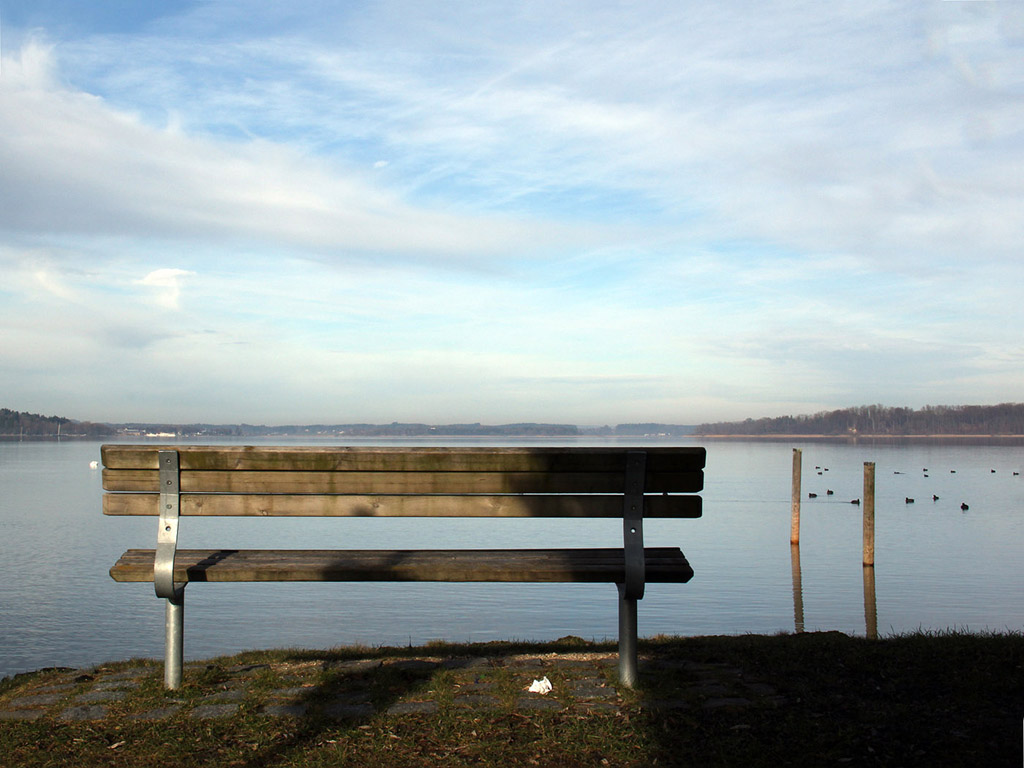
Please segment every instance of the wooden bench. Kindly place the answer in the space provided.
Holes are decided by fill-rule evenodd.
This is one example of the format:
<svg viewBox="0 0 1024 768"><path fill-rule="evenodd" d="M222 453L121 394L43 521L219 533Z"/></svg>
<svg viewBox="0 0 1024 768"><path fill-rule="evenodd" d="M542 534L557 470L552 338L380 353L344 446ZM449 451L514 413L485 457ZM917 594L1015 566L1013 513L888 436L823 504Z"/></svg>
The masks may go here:
<svg viewBox="0 0 1024 768"><path fill-rule="evenodd" d="M634 686L637 672L637 600L643 597L645 582L686 583L694 573L678 547L644 548L642 526L644 517L693 518L701 516L701 497L692 494L703 489L704 448L461 448L196 446L103 445L103 514L159 516L156 549L129 549L109 571L120 582L153 582L158 597L166 599L166 687L179 688L182 674L184 588L194 582L332 581L529 582L604 582L619 586L619 672L623 684ZM323 550L179 550L176 543L181 516L446 517L622 518L624 546L604 549L394 550L327 549Z"/></svg>

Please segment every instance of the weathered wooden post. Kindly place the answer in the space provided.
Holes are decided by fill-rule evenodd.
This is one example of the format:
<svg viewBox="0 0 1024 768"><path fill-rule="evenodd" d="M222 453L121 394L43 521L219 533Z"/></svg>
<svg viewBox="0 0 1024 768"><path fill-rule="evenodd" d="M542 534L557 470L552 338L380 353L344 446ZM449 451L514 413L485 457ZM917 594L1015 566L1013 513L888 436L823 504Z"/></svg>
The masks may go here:
<svg viewBox="0 0 1024 768"><path fill-rule="evenodd" d="M864 498L863 517L863 566L874 566L875 534L874 528L875 518L875 462L864 462L863 494Z"/></svg>
<svg viewBox="0 0 1024 768"><path fill-rule="evenodd" d="M802 453L800 449L793 448L792 477L792 499L791 522L791 544L798 545L800 536L800 515L801 493L801 471Z"/></svg>

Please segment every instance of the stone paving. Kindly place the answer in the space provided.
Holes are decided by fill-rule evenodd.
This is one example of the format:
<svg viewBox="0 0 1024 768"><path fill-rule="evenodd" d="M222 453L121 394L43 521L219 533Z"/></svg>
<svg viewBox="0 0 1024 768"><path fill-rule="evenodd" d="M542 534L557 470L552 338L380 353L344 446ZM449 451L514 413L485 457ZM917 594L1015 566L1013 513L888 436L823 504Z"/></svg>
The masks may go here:
<svg viewBox="0 0 1024 768"><path fill-rule="evenodd" d="M162 666L152 662L80 670L56 669L24 676L0 697L0 721L49 719L58 722L90 721L117 718L136 721L161 721L176 718L216 719L255 714L269 718L300 718L314 716L342 720L438 713L443 710L592 713L621 711L628 708L709 711L785 704L772 686L745 678L741 670L718 664L646 660L641 662L641 680L655 681L668 675L679 682L666 693L663 686L650 686L660 694L648 696L617 690L615 683L616 656L604 653L527 655L523 656L380 658L341 660L305 660L226 666L213 663L186 664L183 689L171 692L162 688ZM554 689L545 695L527 692L532 681L548 677Z"/></svg>

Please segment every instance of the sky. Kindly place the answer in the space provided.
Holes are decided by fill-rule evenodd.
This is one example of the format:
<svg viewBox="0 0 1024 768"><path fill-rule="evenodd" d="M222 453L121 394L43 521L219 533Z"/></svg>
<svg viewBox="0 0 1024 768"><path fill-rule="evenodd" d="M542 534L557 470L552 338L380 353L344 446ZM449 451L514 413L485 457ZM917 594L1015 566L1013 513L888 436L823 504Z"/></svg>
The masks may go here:
<svg viewBox="0 0 1024 768"><path fill-rule="evenodd" d="M1024 401L1024 1L582 1L243 0L0 0L0 406L98 421L265 423L427 422L694 423L816 412L857 405L989 404Z"/></svg>

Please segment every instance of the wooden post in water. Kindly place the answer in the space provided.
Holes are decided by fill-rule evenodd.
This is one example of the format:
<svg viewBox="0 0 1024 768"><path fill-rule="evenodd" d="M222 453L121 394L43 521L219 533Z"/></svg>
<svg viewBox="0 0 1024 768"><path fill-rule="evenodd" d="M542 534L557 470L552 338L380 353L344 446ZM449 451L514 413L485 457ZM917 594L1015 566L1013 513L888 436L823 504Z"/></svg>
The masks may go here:
<svg viewBox="0 0 1024 768"><path fill-rule="evenodd" d="M864 498L863 517L863 566L874 566L875 534L875 462L864 462L864 470L863 493Z"/></svg>
<svg viewBox="0 0 1024 768"><path fill-rule="evenodd" d="M800 536L800 515L801 493L801 471L802 453L800 449L793 448L793 453L792 476L792 496L791 519L791 545L798 545Z"/></svg>

